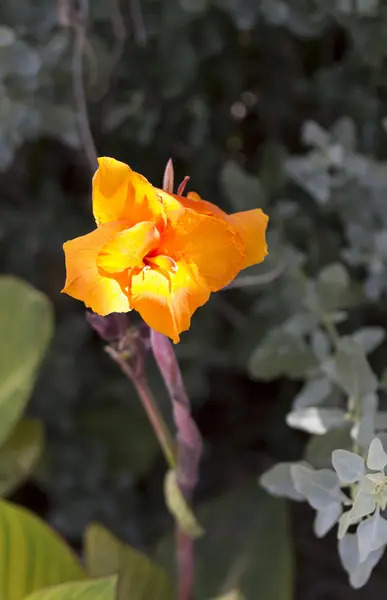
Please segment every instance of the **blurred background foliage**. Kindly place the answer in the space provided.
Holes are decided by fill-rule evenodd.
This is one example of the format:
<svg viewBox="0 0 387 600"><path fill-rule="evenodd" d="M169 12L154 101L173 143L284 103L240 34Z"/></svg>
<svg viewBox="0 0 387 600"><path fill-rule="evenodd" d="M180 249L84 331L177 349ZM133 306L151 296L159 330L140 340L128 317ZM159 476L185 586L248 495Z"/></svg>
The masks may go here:
<svg viewBox="0 0 387 600"><path fill-rule="evenodd" d="M190 174L190 188L229 211L261 207L270 215L269 256L263 265L241 275L239 283L216 295L197 313L177 349L205 446L197 503L224 502L223 493L233 493L231 514L242 531L250 513L244 508L245 488L276 460L298 460L309 437L286 426L285 417L314 360L306 340L321 354L325 341L317 323L304 315L305 290L299 274L315 280L318 299L338 306L344 293L347 313L337 319L340 332L348 333L365 326L386 327L387 255L387 88L386 50L387 4L379 0L91 0L88 19L74 23L66 0L1 0L0 13L0 271L19 276L47 294L54 304L56 323L54 338L29 407L29 415L42 421L46 434L45 452L34 478L15 492L12 498L36 511L78 547L86 524L97 519L130 544L149 551L165 536L171 523L162 499L163 460L134 391L107 356L85 320L82 304L60 294L64 279L63 241L88 232L93 226L90 208L90 168L79 76L82 63L90 126L99 154L120 158L159 186L166 161L173 157L177 181ZM316 541L311 531L312 511L304 505L292 507L293 527L290 533L285 519L272 519L283 524L277 539L294 545L297 599L353 598L336 555L334 535ZM379 566L368 587L356 593L358 598L373 597L387 584ZM382 378L386 348L383 344L371 356L372 367ZM163 407L168 411L167 399L153 365L149 364L153 385ZM254 487L256 513L275 510ZM272 576L289 578L289 555L283 568L272 564ZM276 589L259 596L266 600L286 597ZM251 550L257 565L265 547Z"/></svg>

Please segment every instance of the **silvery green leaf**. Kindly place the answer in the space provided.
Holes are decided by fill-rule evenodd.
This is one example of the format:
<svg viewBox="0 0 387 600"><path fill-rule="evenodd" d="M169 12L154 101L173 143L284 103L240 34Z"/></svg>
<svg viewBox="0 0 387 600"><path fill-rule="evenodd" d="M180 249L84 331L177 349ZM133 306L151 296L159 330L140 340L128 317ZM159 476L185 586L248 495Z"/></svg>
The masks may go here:
<svg viewBox="0 0 387 600"><path fill-rule="evenodd" d="M349 574L356 570L360 563L358 547L357 538L355 534L347 534L343 538L339 540L338 545L338 550L341 561L344 568L347 572Z"/></svg>
<svg viewBox="0 0 387 600"><path fill-rule="evenodd" d="M347 152L353 152L356 147L356 140L357 138L355 125L352 119L346 117L341 118L331 127L330 132L334 140L338 142Z"/></svg>
<svg viewBox="0 0 387 600"><path fill-rule="evenodd" d="M330 140L330 136L328 132L324 129L317 123L313 121L309 120L303 124L301 134L303 143L323 150L326 149L329 144Z"/></svg>
<svg viewBox="0 0 387 600"><path fill-rule="evenodd" d="M315 158L311 152L308 156L297 157L293 156L288 158L285 162L285 170L289 177L303 189L309 193L318 203L325 204L329 201L331 193L331 179L326 169L322 169L320 165L316 164Z"/></svg>
<svg viewBox="0 0 387 600"><path fill-rule="evenodd" d="M318 328L312 333L311 340L311 345L314 353L318 360L322 362L328 358L330 351L330 344L329 339L326 333L325 333Z"/></svg>
<svg viewBox="0 0 387 600"><path fill-rule="evenodd" d="M286 421L289 426L313 434L323 435L332 429L341 427L346 424L346 414L342 409L334 408L326 408L306 407L290 412L286 417Z"/></svg>
<svg viewBox="0 0 387 600"><path fill-rule="evenodd" d="M370 553L365 561L359 564L357 568L352 572L351 572L349 577L350 585L355 589L359 589L365 585L369 579L371 575L373 569L381 558L384 552L384 547L383 547Z"/></svg>
<svg viewBox="0 0 387 600"><path fill-rule="evenodd" d="M5 25L0 25L0 48L8 46L12 44L13 44L16 39L16 35L14 30L9 27Z"/></svg>
<svg viewBox="0 0 387 600"><path fill-rule="evenodd" d="M308 313L296 313L288 318L283 325L283 330L287 332L292 335L300 337L310 333L316 328L318 324L318 320L316 316L312 314Z"/></svg>
<svg viewBox="0 0 387 600"><path fill-rule="evenodd" d="M375 428L374 424L375 420L375 413L378 403L378 399L376 394L368 394L360 400L361 415L360 419L355 421L351 430L351 437L363 450L367 450L371 442L375 435Z"/></svg>
<svg viewBox="0 0 387 600"><path fill-rule="evenodd" d="M324 469L317 471L302 465L291 465L291 475L296 489L299 493L304 495L311 506L317 510L321 510L325 509L330 505L345 500L346 498L340 489L338 477L333 470Z"/></svg>
<svg viewBox="0 0 387 600"><path fill-rule="evenodd" d="M340 263L334 263L329 265L328 265L321 270L316 281L316 293L323 311L326 312L331 312L344 305L349 296L350 280L348 272L344 266Z"/></svg>
<svg viewBox="0 0 387 600"><path fill-rule="evenodd" d="M340 448L349 450L354 446L350 436L350 426L346 425L345 427L338 429L333 429L323 436L319 435L312 436L307 444L305 452L305 460L312 466L317 469L326 468L331 468L332 464L332 453L335 449Z"/></svg>
<svg viewBox="0 0 387 600"><path fill-rule="evenodd" d="M387 455L385 452L379 437L372 440L369 448L367 460L367 467L371 470L378 471L382 471L387 464Z"/></svg>
<svg viewBox="0 0 387 600"><path fill-rule="evenodd" d="M332 389L331 381L325 377L308 381L307 381L302 389L293 400L293 410L298 410L310 406L315 406L323 402L330 393Z"/></svg>
<svg viewBox="0 0 387 600"><path fill-rule="evenodd" d="M269 380L284 376L294 379L305 378L310 368L314 367L317 363L308 346L303 339L295 335L288 333L281 328L277 328L270 331L255 350L250 361L250 370L253 377L258 379Z"/></svg>
<svg viewBox="0 0 387 600"><path fill-rule="evenodd" d="M387 430L387 411L378 411L375 416L375 429L378 430Z"/></svg>
<svg viewBox="0 0 387 600"><path fill-rule="evenodd" d="M337 449L332 454L332 464L340 480L344 483L353 483L360 480L365 474L365 465L362 457L354 453L347 450Z"/></svg>
<svg viewBox="0 0 387 600"><path fill-rule="evenodd" d="M359 524L357 530L358 543L360 560L362 562L366 559L371 552L377 550L386 544L387 544L387 521L381 517L378 510L373 515L360 523Z"/></svg>
<svg viewBox="0 0 387 600"><path fill-rule="evenodd" d="M314 522L314 531L316 536L320 538L326 535L331 528L336 524L339 519L342 512L342 505L340 501L335 504L330 504L327 508L317 511Z"/></svg>
<svg viewBox="0 0 387 600"><path fill-rule="evenodd" d="M223 167L220 176L220 183L225 195L227 196L234 210L240 210L244 207L248 206L252 207L261 206L265 203L264 192L259 179L243 169L235 161L227 161Z"/></svg>
<svg viewBox="0 0 387 600"><path fill-rule="evenodd" d="M346 511L348 512L343 513L339 519L338 531L337 536L339 540L343 539L347 532L351 524L352 524L350 518L350 511Z"/></svg>
<svg viewBox="0 0 387 600"><path fill-rule="evenodd" d="M330 320L335 324L339 324L346 321L348 318L348 312L346 311L340 310L342 311L337 311L333 312L330 316Z"/></svg>
<svg viewBox="0 0 387 600"><path fill-rule="evenodd" d="M386 336L386 331L381 327L373 327L364 327L358 330L351 336L353 340L363 347L364 351L368 354L373 352L384 340Z"/></svg>
<svg viewBox="0 0 387 600"><path fill-rule="evenodd" d="M337 354L333 359L324 363L323 368L329 378L338 384L348 395L353 397L358 400L367 394L374 393L378 386L378 381L371 369L368 362L363 348L349 337L344 337L339 341Z"/></svg>
<svg viewBox="0 0 387 600"><path fill-rule="evenodd" d="M356 522L361 519L361 518L370 514L375 510L376 506L375 498L373 494L369 492L362 490L360 486L354 499L354 502L349 514L350 522Z"/></svg>
<svg viewBox="0 0 387 600"><path fill-rule="evenodd" d="M291 474L290 468L293 463L278 463L262 475L259 481L262 486L273 495L287 497L293 500L299 501L305 499L304 495L298 492L295 488Z"/></svg>
<svg viewBox="0 0 387 600"><path fill-rule="evenodd" d="M382 556L384 549L383 547L370 553L365 561L361 562L360 561L357 536L354 534L347 534L339 541L338 546L339 555L343 566L349 575L350 584L353 588L358 589L365 585L369 578L373 569Z"/></svg>

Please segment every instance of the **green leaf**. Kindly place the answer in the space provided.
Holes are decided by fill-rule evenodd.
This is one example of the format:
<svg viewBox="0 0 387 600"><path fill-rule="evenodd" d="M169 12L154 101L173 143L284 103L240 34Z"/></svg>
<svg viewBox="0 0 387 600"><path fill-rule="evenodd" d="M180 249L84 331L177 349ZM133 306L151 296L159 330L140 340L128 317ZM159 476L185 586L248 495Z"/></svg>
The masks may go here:
<svg viewBox="0 0 387 600"><path fill-rule="evenodd" d="M206 535L196 542L196 599L203 600L221 595L226 590L238 589L246 600L254 600L258 598L265 600L291 600L293 596L293 572L292 555L285 501L271 497L254 482L243 486L237 490L214 500L198 508L198 516L206 531ZM158 555L170 572L174 572L174 535L161 544Z"/></svg>
<svg viewBox="0 0 387 600"><path fill-rule="evenodd" d="M328 376L335 382L350 396L358 401L365 395L375 392L378 386L378 381L375 375L372 371L367 360L364 349L349 337L345 337L340 339L336 356L331 360L326 362L323 367Z"/></svg>
<svg viewBox="0 0 387 600"><path fill-rule="evenodd" d="M23 411L31 393L34 385L38 369L51 337L53 324L51 305L45 296L28 284L14 277L7 276L0 278L0 305L1 309L0 318L0 446L4 443Z"/></svg>
<svg viewBox="0 0 387 600"><path fill-rule="evenodd" d="M117 600L164 600L171 600L174 596L172 584L162 569L144 554L123 543L100 524L92 524L87 530L85 538L86 561L88 574L93 577L100 577L119 573L117 588Z"/></svg>
<svg viewBox="0 0 387 600"><path fill-rule="evenodd" d="M27 419L18 423L4 445L0 450L0 495L3 496L12 492L29 474L35 465L41 454L43 443L43 430L40 422L36 420Z"/></svg>
<svg viewBox="0 0 387 600"><path fill-rule="evenodd" d="M29 594L44 587L70 581L83 579L85 575L75 555L58 536L46 524L31 513L4 500L0 500L0 598L10 600L22 600Z"/></svg>
<svg viewBox="0 0 387 600"><path fill-rule="evenodd" d="M47 588L29 595L25 600L115 600L116 596L116 577L110 577L108 578L71 583L68 583Z"/></svg>
<svg viewBox="0 0 387 600"><path fill-rule="evenodd" d="M176 472L171 469L166 475L165 479L164 490L167 507L175 518L182 530L187 533L190 537L195 538L201 537L204 533L204 530L198 522L191 509L180 491L177 481Z"/></svg>
<svg viewBox="0 0 387 600"><path fill-rule="evenodd" d="M89 576L94 577L105 577L119 572L120 552L123 544L105 528L101 525L97 523L93 523L88 528L85 535L85 543L86 569Z"/></svg>
<svg viewBox="0 0 387 600"><path fill-rule="evenodd" d="M245 171L235 162L230 161L225 163L221 172L221 185L223 193L228 199L234 211L238 211L256 208L262 208L265 203L263 190L258 178L253 176Z"/></svg>
<svg viewBox="0 0 387 600"><path fill-rule="evenodd" d="M145 555L128 546L123 546L120 553L120 568L117 589L117 600L174 600L175 594L171 582L162 568L153 562Z"/></svg>

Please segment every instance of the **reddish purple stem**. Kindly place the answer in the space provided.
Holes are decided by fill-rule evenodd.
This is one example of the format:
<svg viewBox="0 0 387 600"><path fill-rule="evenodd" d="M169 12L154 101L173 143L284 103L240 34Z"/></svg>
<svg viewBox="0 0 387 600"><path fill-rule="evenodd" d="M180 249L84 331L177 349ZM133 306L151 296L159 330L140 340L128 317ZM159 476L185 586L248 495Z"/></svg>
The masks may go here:
<svg viewBox="0 0 387 600"><path fill-rule="evenodd" d="M158 365L171 399L175 423L177 431L178 451L177 482L185 498L190 501L198 480L199 462L201 457L203 444L200 433L191 415L190 402L185 388L176 356L171 341L165 336L151 329L151 345L155 359ZM178 600L192 600L194 577L194 544L192 539L185 533L179 529L177 533L178 552L177 561L179 581Z"/></svg>

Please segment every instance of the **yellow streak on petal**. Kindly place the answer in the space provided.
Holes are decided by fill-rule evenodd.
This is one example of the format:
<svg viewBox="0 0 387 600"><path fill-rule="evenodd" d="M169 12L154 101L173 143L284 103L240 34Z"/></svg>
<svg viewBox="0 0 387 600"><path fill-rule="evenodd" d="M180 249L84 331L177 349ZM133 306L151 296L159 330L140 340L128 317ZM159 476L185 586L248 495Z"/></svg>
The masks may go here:
<svg viewBox="0 0 387 600"><path fill-rule="evenodd" d="M143 267L143 260L147 253L157 246L160 238L159 231L153 222L141 222L130 228L117 233L100 251L97 258L97 266L109 273L115 273L123 271L129 268Z"/></svg>
<svg viewBox="0 0 387 600"><path fill-rule="evenodd" d="M181 332L189 329L191 316L199 306L203 305L209 299L210 291L198 274L194 265L187 264L184 260L176 261L176 268L166 272L161 268L146 268L140 273L133 275L131 281L131 295L133 308L137 310L148 325L157 331L171 338L176 344L179 340Z"/></svg>
<svg viewBox="0 0 387 600"><path fill-rule="evenodd" d="M65 243L64 247L67 277L63 291L74 298L82 301L96 313L104 316L113 312L126 312L130 310L128 297L123 290L125 283L118 278L114 278L104 275L97 266L97 256L103 246L112 240L121 227L119 223L103 225L85 236L79 237Z"/></svg>
<svg viewBox="0 0 387 600"><path fill-rule="evenodd" d="M125 220L129 226L144 221L164 221L165 217L163 205L157 195L156 190L145 177L135 172L127 164L108 157L102 157L98 159L99 167L93 178L93 211L95 219L98 225L119 220Z"/></svg>

